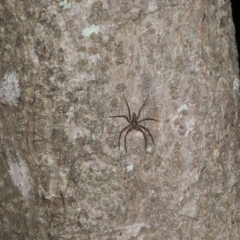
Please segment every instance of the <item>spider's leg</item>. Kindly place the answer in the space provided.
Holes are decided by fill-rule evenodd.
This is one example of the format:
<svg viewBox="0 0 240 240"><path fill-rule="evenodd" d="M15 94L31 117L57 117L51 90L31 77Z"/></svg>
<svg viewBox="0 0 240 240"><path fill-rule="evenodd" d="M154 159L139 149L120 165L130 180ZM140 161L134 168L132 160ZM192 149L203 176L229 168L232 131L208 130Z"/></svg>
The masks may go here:
<svg viewBox="0 0 240 240"><path fill-rule="evenodd" d="M149 94L148 97L147 97L139 111L137 118L137 121L140 115L141 111L149 97Z"/></svg>
<svg viewBox="0 0 240 240"><path fill-rule="evenodd" d="M126 133L125 136L124 140L125 148L126 153L127 152L126 139L127 136L130 131L133 131L131 130L133 129L129 128Z"/></svg>
<svg viewBox="0 0 240 240"><path fill-rule="evenodd" d="M129 125L125 127L121 130L121 131L119 135L118 144L120 149L120 141L122 133L129 127Z"/></svg>
<svg viewBox="0 0 240 240"><path fill-rule="evenodd" d="M131 113L127 100L126 101L124 94L123 97L127 106L129 115L129 120L131 120Z"/></svg>
<svg viewBox="0 0 240 240"><path fill-rule="evenodd" d="M130 122L129 118L125 115L118 115L114 116L108 116L111 118L116 118L121 117L125 118L128 122Z"/></svg>
<svg viewBox="0 0 240 240"><path fill-rule="evenodd" d="M147 131L151 138L154 145L155 145L153 137L150 132L147 128L139 124L139 126L138 124L139 128L143 128L146 132Z"/></svg>
<svg viewBox="0 0 240 240"><path fill-rule="evenodd" d="M147 147L147 138L143 130L142 130L139 126L138 131L142 132L143 135L145 140L145 150Z"/></svg>
<svg viewBox="0 0 240 240"><path fill-rule="evenodd" d="M139 123L147 120L151 120L155 121L160 122L159 120L152 118L145 118L137 122Z"/></svg>

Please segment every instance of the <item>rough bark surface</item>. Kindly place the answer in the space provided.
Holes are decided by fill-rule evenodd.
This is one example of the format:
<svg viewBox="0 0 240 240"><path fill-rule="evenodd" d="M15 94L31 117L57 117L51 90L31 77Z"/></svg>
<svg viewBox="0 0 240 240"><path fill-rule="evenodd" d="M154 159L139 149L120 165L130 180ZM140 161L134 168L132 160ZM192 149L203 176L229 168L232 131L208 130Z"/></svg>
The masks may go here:
<svg viewBox="0 0 240 240"><path fill-rule="evenodd" d="M0 1L0 52L1 58L0 79L0 217L0 239L116 239L240 239L239 139L238 135L239 87L237 58L230 2L225 0L206 0L94 1L81 0L29 1ZM150 130L155 140L155 147L148 135L148 148L144 150L144 139L141 132L131 131L127 139L128 153L124 151L123 136L118 150L118 134L127 124L126 119L110 119L110 115L128 114L123 95L129 102L131 110L137 112L149 93L149 99L140 116L158 118L160 122L144 122L144 126Z"/></svg>

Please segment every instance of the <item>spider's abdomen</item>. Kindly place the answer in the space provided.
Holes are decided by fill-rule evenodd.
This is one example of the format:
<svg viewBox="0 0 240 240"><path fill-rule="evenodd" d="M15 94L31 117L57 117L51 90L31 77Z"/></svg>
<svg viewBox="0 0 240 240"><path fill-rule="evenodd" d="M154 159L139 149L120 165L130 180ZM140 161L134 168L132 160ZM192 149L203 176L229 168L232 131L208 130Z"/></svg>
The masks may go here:
<svg viewBox="0 0 240 240"><path fill-rule="evenodd" d="M135 129L136 129L138 125L137 121L132 121L132 128Z"/></svg>

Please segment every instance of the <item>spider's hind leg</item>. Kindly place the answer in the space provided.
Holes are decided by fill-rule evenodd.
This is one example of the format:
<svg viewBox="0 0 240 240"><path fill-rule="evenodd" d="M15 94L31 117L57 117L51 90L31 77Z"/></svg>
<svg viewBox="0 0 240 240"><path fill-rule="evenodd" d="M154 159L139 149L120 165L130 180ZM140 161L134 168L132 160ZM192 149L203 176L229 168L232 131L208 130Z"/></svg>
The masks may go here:
<svg viewBox="0 0 240 240"><path fill-rule="evenodd" d="M124 139L125 151L127 152L126 139L129 132L133 130L129 128L126 133Z"/></svg>
<svg viewBox="0 0 240 240"><path fill-rule="evenodd" d="M142 132L143 135L145 140L145 149L147 149L147 138L143 130L142 130L139 126L138 131Z"/></svg>
<svg viewBox="0 0 240 240"><path fill-rule="evenodd" d="M155 145L153 137L149 130L145 127L139 124L139 128L141 128L145 130L146 132L147 130L147 132L150 136L154 145Z"/></svg>
<svg viewBox="0 0 240 240"><path fill-rule="evenodd" d="M142 109L145 105L149 97L149 94L146 99L140 109L138 113L137 120L139 119L141 112Z"/></svg>
<svg viewBox="0 0 240 240"><path fill-rule="evenodd" d="M119 135L118 143L119 147L120 150L120 141L122 133L129 127L129 125L125 127L124 127L121 131Z"/></svg>
<svg viewBox="0 0 240 240"><path fill-rule="evenodd" d="M123 96L123 97L127 106L129 115L129 119L131 120L131 111L127 101L124 95Z"/></svg>

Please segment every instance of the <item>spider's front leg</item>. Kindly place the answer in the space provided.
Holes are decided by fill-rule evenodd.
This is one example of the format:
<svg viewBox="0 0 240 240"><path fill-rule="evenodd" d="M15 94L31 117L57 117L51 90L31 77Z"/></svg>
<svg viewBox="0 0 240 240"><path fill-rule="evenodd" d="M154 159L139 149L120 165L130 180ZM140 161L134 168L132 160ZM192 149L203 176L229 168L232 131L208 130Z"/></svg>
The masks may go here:
<svg viewBox="0 0 240 240"><path fill-rule="evenodd" d="M130 122L129 118L125 115L117 115L115 116L109 116L109 118L121 118L121 117L125 118L128 122L129 124Z"/></svg>
<svg viewBox="0 0 240 240"><path fill-rule="evenodd" d="M139 123L144 121L149 120L160 122L159 120L152 118L145 118L137 122Z"/></svg>

